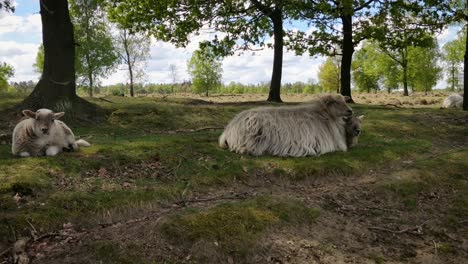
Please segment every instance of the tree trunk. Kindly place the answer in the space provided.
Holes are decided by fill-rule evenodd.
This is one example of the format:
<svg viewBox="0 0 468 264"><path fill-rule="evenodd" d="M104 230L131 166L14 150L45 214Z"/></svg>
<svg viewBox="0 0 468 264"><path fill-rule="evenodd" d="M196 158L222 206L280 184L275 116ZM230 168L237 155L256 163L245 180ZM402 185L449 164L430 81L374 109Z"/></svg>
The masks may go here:
<svg viewBox="0 0 468 264"><path fill-rule="evenodd" d="M66 119L71 118L78 114L82 116L86 115L85 119L90 119L95 120L102 116L102 111L94 105L78 97L76 93L75 74L75 47L73 29L69 14L68 4L67 0L43 0L40 5L40 9L42 24L42 34L44 50L44 64L42 76L33 91L17 108L36 110L42 108L47 108L57 112L62 111L67 112Z"/></svg>
<svg viewBox="0 0 468 264"><path fill-rule="evenodd" d="M465 46L464 65L464 86L463 105L463 110L468 111L468 73L467 69L468 63L468 21L464 21L466 22L466 33L465 38L466 36Z"/></svg>
<svg viewBox="0 0 468 264"><path fill-rule="evenodd" d="M354 103L351 96L351 68L352 58L354 51L353 37L352 26L352 15L342 15L341 18L343 26L343 33L342 50L341 73L341 94L344 96L349 96L351 99L348 100L349 103Z"/></svg>
<svg viewBox="0 0 468 264"><path fill-rule="evenodd" d="M407 78L408 80L407 73L407 65L404 65L403 68L403 80L404 92L404 96L409 96L408 87L408 83Z"/></svg>
<svg viewBox="0 0 468 264"><path fill-rule="evenodd" d="M272 13L271 17L270 17L273 23L274 29L274 53L273 68L269 94L267 101L278 102L282 102L280 95L281 82L282 76L283 52L283 24L281 10L277 9Z"/></svg>
<svg viewBox="0 0 468 264"><path fill-rule="evenodd" d="M93 97L93 76L90 61L90 57L88 52L86 55L86 57L88 68L88 72L89 90L89 96L92 97Z"/></svg>
<svg viewBox="0 0 468 264"><path fill-rule="evenodd" d="M132 67L131 58L128 48L128 43L127 32L125 29L124 34L124 36L123 43L126 55L126 62L128 67L130 80L130 96L133 97L134 97L134 92L133 75L133 71Z"/></svg>
<svg viewBox="0 0 468 264"><path fill-rule="evenodd" d="M452 70L452 86L451 90L454 91L455 91L455 66L453 62L451 68L452 68L451 72Z"/></svg>

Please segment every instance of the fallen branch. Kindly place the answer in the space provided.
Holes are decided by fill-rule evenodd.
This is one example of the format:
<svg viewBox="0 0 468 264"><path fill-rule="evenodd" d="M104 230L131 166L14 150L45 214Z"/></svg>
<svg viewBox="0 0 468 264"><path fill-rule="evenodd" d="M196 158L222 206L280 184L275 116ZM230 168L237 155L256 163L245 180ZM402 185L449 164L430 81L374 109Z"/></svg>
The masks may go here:
<svg viewBox="0 0 468 264"><path fill-rule="evenodd" d="M224 127L206 127L202 128L196 129L180 130L176 130L175 132L177 133L192 132L197 132L209 130L217 130L224 129ZM168 132L170 132L169 130Z"/></svg>
<svg viewBox="0 0 468 264"><path fill-rule="evenodd" d="M408 228L401 230L393 230L385 228L379 227L368 227L368 229L381 231L388 232L395 234L411 233L412 234L422 234L422 227L429 221L426 221L421 224L414 227Z"/></svg>
<svg viewBox="0 0 468 264"><path fill-rule="evenodd" d="M111 101L103 98L101 97L99 97L100 100L111 103L115 103Z"/></svg>
<svg viewBox="0 0 468 264"><path fill-rule="evenodd" d="M402 108L400 106L393 104L386 104L383 106L392 106L398 108Z"/></svg>

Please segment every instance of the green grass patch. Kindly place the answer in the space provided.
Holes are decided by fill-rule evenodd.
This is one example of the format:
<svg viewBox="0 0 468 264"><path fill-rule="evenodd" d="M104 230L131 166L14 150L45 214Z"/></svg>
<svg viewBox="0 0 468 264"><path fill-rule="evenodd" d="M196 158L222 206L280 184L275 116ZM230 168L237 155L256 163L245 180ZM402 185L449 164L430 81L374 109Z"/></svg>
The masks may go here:
<svg viewBox="0 0 468 264"><path fill-rule="evenodd" d="M206 251L211 251L216 252L216 248L219 248L221 254L227 254L240 259L246 258L248 254L254 247L258 239L268 228L277 226L294 225L309 223L315 219L319 214L317 209L309 208L299 201L280 197L263 196L247 201L236 203L229 203L221 204L213 208L206 211L200 211L188 209L183 213L174 215L164 222L161 228L164 234L175 244L183 244L190 247L192 244L192 250L196 248L195 256L200 249L197 246L203 245L203 249L198 257L202 257Z"/></svg>

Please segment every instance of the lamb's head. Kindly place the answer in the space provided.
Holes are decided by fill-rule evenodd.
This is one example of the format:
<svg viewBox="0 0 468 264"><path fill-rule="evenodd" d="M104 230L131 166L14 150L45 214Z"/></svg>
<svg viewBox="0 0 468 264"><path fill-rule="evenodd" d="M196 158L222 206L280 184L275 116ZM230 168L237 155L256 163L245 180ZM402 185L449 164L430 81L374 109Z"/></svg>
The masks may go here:
<svg viewBox="0 0 468 264"><path fill-rule="evenodd" d="M360 135L362 131L362 121L364 117L363 115L357 117L355 116L350 117L344 119L345 121L346 140L348 148L354 146L358 143L358 138Z"/></svg>
<svg viewBox="0 0 468 264"><path fill-rule="evenodd" d="M342 95L337 94L335 95L327 95L323 97L321 99L325 106L330 116L331 117L335 119L339 119L343 117L351 117L353 113L352 109L346 104L347 97L342 96Z"/></svg>
<svg viewBox="0 0 468 264"><path fill-rule="evenodd" d="M50 132L51 128L55 123L55 119L56 120L60 118L64 115L64 112L56 113L55 114L52 110L46 109L40 109L35 112L28 110L23 110L23 114L28 117L34 119L34 123L33 128L34 132L38 135L46 135Z"/></svg>

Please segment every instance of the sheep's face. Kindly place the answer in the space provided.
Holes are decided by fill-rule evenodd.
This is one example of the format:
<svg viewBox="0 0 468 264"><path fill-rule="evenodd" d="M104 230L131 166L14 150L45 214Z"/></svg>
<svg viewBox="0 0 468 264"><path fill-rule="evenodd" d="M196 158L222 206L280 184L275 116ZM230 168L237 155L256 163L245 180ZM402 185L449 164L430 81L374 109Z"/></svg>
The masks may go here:
<svg viewBox="0 0 468 264"><path fill-rule="evenodd" d="M345 117L351 117L353 113L352 109L347 105L345 101L346 97L339 95L332 95L325 97L325 103L327 108L330 115L336 118Z"/></svg>
<svg viewBox="0 0 468 264"><path fill-rule="evenodd" d="M48 109L40 109L35 112L28 110L24 110L23 113L26 116L35 120L34 123L34 132L38 135L48 135L55 121L64 115L64 112L56 113Z"/></svg>
<svg viewBox="0 0 468 264"><path fill-rule="evenodd" d="M360 135L362 131L362 121L364 117L363 115L356 117L354 116L349 118L345 118L345 122L346 122L345 126L347 143L349 148L350 147L356 145L358 142L358 138Z"/></svg>

